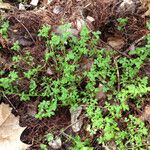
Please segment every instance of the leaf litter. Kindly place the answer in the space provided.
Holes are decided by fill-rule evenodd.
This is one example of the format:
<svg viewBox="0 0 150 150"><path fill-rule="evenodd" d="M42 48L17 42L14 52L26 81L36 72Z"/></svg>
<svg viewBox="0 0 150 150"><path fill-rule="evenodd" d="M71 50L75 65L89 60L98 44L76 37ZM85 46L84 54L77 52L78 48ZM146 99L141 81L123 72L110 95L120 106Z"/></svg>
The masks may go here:
<svg viewBox="0 0 150 150"><path fill-rule="evenodd" d="M20 137L22 133L25 129L27 127L21 127L19 124L19 118L14 116L11 112L12 108L7 105L3 103L0 106L0 149L3 150L25 150L31 146L31 145L26 144L22 142L21 143Z"/></svg>

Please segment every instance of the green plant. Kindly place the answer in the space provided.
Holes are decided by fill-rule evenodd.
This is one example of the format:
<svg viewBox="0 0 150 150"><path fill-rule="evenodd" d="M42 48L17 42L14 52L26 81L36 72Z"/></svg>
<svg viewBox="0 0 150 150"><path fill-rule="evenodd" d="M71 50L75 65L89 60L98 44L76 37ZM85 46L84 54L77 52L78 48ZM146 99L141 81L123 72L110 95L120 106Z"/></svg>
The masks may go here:
<svg viewBox="0 0 150 150"><path fill-rule="evenodd" d="M128 22L128 18L126 17L124 18L118 18L117 20L118 24L117 29L121 31L123 31L125 26L126 26Z"/></svg>
<svg viewBox="0 0 150 150"><path fill-rule="evenodd" d="M41 150L47 150L47 146L45 144L41 144L40 146Z"/></svg>
<svg viewBox="0 0 150 150"><path fill-rule="evenodd" d="M144 75L139 75L140 70L148 59L150 55L150 35L147 35L147 44L143 47L139 47L127 53L132 57L128 58L120 55L114 50L107 50L103 48L99 48L97 45L101 34L100 32L90 32L87 27L83 27L79 37L75 37L69 32L70 24L62 25L61 29L63 32L59 35L54 33L50 33L50 26L43 26L39 31L39 36L45 41L46 49L43 53L42 64L34 63L34 59L30 52L19 53L18 50L22 48L17 45L20 43L15 43L13 47L14 55L12 59L13 63L12 69L9 74L1 73L0 84L1 91L7 95L15 95L19 96L21 100L26 101L33 97L39 97L41 101L38 106L38 112L35 117L41 119L54 116L59 107L66 106L73 109L80 105L85 106L85 113L90 123L86 127L91 136L97 135L97 133L101 133L97 139L97 142L102 145L107 145L108 142L113 141L115 142L117 149L122 150L136 147L141 148L146 148L146 145L142 144L146 141L147 131L145 124L132 114L126 116L127 112L132 112L130 106L129 101L135 104L143 104L138 101L142 98L144 102L145 95L150 91L150 87L148 87L148 78ZM73 139L74 146L72 150L85 149L89 150L94 149L90 146L90 142L83 141L79 136ZM102 91L106 97L102 105L101 102L96 96L99 91L99 83L104 87ZM121 31L127 23L128 18L120 18L118 21ZM25 80L28 84L26 91L21 91L19 83ZM52 134L47 134L47 141L52 140ZM27 67L23 70L20 66L22 62ZM47 71L49 68L54 72L48 75ZM125 126L123 130L120 126L120 124ZM43 145L43 150L47 147ZM135 138L139 136L139 140ZM118 56L116 60L116 55Z"/></svg>
<svg viewBox="0 0 150 150"><path fill-rule="evenodd" d="M146 128L145 127L144 122L143 122L138 118L135 117L131 115L130 114L128 120L126 117L125 121L127 122L127 132L130 134L127 134L127 139L128 139L126 143L125 144L127 148L128 143L131 147L132 148L136 149L141 148L141 149L143 148L147 141L147 139L145 135L149 134L148 133L148 129Z"/></svg>
<svg viewBox="0 0 150 150"><path fill-rule="evenodd" d="M50 142L54 139L54 135L52 133L48 133L46 136L46 140L49 142Z"/></svg>
<svg viewBox="0 0 150 150"><path fill-rule="evenodd" d="M7 33L9 26L9 21L4 21L4 19L1 19L0 28L0 33L3 37L4 38L6 39L8 37Z"/></svg>
<svg viewBox="0 0 150 150"><path fill-rule="evenodd" d="M87 140L83 142L81 140L79 136L77 136L73 139L75 146L70 149L73 150L93 150L93 148L91 147L85 146L90 143L89 142L88 140Z"/></svg>
<svg viewBox="0 0 150 150"><path fill-rule="evenodd" d="M17 42L13 43L13 46L10 48L15 51L19 51L20 48L19 41L15 41Z"/></svg>
<svg viewBox="0 0 150 150"><path fill-rule="evenodd" d="M39 31L38 36L40 36L44 38L48 38L49 36L49 32L51 28L51 27L47 25L43 25L41 29Z"/></svg>
<svg viewBox="0 0 150 150"><path fill-rule="evenodd" d="M39 111L37 115L36 113L36 118L37 118L41 119L46 117L50 117L55 114L54 111L56 110L57 106L57 101L52 100L54 101L47 101L43 100L38 106L38 111Z"/></svg>

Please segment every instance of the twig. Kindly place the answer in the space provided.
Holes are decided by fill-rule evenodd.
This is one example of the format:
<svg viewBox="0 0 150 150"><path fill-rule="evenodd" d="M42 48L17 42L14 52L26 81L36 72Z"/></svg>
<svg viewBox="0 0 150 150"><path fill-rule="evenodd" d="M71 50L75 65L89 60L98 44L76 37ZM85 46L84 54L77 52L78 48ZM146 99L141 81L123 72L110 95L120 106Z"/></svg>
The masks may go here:
<svg viewBox="0 0 150 150"><path fill-rule="evenodd" d="M117 73L117 77L118 83L117 90L120 91L120 75L118 65L117 60L120 56L120 55L116 57L115 56L114 63L116 67Z"/></svg>
<svg viewBox="0 0 150 150"><path fill-rule="evenodd" d="M91 5L91 3L88 3L87 5L83 7L84 9Z"/></svg>
<svg viewBox="0 0 150 150"><path fill-rule="evenodd" d="M14 17L24 28L29 35L33 42L35 43L35 41L29 31L23 23L18 19L14 16Z"/></svg>
<svg viewBox="0 0 150 150"><path fill-rule="evenodd" d="M11 102L4 93L3 91L2 93L3 95L12 107L18 114L18 111L17 110Z"/></svg>
<svg viewBox="0 0 150 150"><path fill-rule="evenodd" d="M124 56L128 58L132 58L130 56L125 53L118 50L112 47L112 46L100 39L100 41L115 51L117 51L119 54Z"/></svg>
<svg viewBox="0 0 150 150"><path fill-rule="evenodd" d="M147 34L141 37L141 38L136 40L131 44L130 45L125 51L126 53L129 52L132 46L137 44L144 39L147 35Z"/></svg>
<svg viewBox="0 0 150 150"><path fill-rule="evenodd" d="M62 131L57 135L59 136L65 131L72 126L81 120L82 120L87 117L85 116L81 117L79 118L81 119L79 119L75 122L69 125Z"/></svg>

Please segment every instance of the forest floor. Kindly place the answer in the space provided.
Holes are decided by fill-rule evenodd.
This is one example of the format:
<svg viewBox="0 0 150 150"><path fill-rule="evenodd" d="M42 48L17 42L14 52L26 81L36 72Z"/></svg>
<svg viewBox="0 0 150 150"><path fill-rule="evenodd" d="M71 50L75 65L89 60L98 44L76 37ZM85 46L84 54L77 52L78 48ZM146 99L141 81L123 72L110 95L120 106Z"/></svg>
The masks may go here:
<svg viewBox="0 0 150 150"><path fill-rule="evenodd" d="M19 8L19 2L15 1L5 1L4 3L0 3L0 11L1 15L0 30L3 28L2 23L8 21L9 25L7 32L7 39L0 31L0 68L4 73L0 75L1 78L6 78L9 73L16 70L22 78L21 68L24 71L31 69L23 60L19 62L19 64L15 69L12 59L13 56L19 55L26 56L25 51L29 52L34 60L28 62L34 67L40 65L45 67L38 75L41 79L44 73L45 74L55 79L61 75L53 68L48 69L44 66L43 58L47 49L46 41L38 35L41 28L44 25L51 27L51 32L60 35L64 33L58 27L66 23L71 23L71 32L75 37L79 38L83 26L86 25L91 33L95 31L100 31L101 33L97 46L100 49L112 49L115 53L111 59L115 62L109 65L117 67L116 82L114 85L114 89L121 92L124 86L122 79L123 70L119 68L121 63L120 58L135 59L138 54L134 55L130 54L129 51L133 51L138 47L145 47L146 43L147 43L146 38L149 33L148 27L146 25L149 20L150 14L146 14L148 9L144 4L135 2L131 3L125 3L115 0L94 0L52 0L48 5L46 1L40 0L37 6L29 5L30 1L23 2L23 8ZM52 117L44 117L40 120L34 116L39 112L38 105L42 100L42 96L30 96L30 100L20 100L20 96L14 93L10 94L2 87L0 82L0 103L3 102L10 105L13 109L13 114L20 117L20 126L26 127L21 136L21 141L27 144L31 144L30 150L40 150L42 143L46 145L48 150L54 149L50 146L48 146L45 136L48 133L52 133L56 136L60 136L62 140L61 150L67 150L74 145L72 141L67 139L67 135L74 137L79 134L82 142L90 138L90 147L96 150L107 149L108 146L111 149L117 149L117 144L114 144L115 140L112 139L100 144L96 141L97 137L102 135L102 129L98 129L94 135L90 135L85 126L91 122L89 118L85 116L86 105L88 104L83 102L77 103L83 107L82 113L79 114L82 119L82 127L77 133L73 132L72 127L70 108L71 104L61 105L60 101L54 114ZM120 120L114 117L121 131L126 128L126 123L122 120L132 114L143 121L148 131L147 140L141 147L145 149L149 149L150 127L150 98L149 89L141 96L143 97L138 96L135 98L129 96L133 93L128 93L128 105L129 109L121 112L122 116ZM140 67L136 75L142 78L146 76L148 84L146 86L150 86L150 61L149 57L150 53L143 55L143 57L147 55ZM109 115L104 104L107 100L110 94L109 89L106 93L101 92L98 98L98 107L105 107L103 114L105 117ZM86 57L79 60L80 69L78 71L82 72L84 68L89 69L94 61ZM25 78L22 80L18 80L18 87L21 92L27 92L29 88L29 78ZM20 52L12 51L13 45L18 40ZM80 90L85 90L84 87L89 81L83 77ZM110 100L110 104L120 105L120 102ZM140 99L140 102L136 101L132 101L132 99ZM42 91L41 87L39 86L38 91ZM53 64L55 63L51 60L48 60ZM36 83L40 86L40 81ZM132 147L132 143L127 146ZM135 130L139 130L138 126ZM63 128L65 132L61 132ZM74 150L80 149L79 147Z"/></svg>

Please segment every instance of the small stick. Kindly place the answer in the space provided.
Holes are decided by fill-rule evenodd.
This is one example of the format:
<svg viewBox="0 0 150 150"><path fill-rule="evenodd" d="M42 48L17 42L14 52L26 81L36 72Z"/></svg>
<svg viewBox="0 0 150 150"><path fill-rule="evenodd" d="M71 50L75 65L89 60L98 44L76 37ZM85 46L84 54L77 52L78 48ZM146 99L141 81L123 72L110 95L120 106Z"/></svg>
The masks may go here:
<svg viewBox="0 0 150 150"><path fill-rule="evenodd" d="M4 93L3 91L2 93L3 95L9 103L17 113L18 113L18 112L14 106Z"/></svg>
<svg viewBox="0 0 150 150"><path fill-rule="evenodd" d="M130 45L125 51L125 52L129 52L131 47L132 46L137 44L144 39L146 39L144 38L148 35L147 34L141 37L141 38L136 40L131 44Z"/></svg>
<svg viewBox="0 0 150 150"><path fill-rule="evenodd" d="M34 43L35 43L35 41L29 31L23 23L18 19L14 16L14 17L24 28L27 32Z"/></svg>
<svg viewBox="0 0 150 150"><path fill-rule="evenodd" d="M117 61L117 60L120 56L120 55L116 57L115 56L114 63L115 64L117 71L117 77L118 83L117 90L120 91L120 75L118 66Z"/></svg>
<svg viewBox="0 0 150 150"><path fill-rule="evenodd" d="M65 131L72 126L81 120L83 120L83 119L87 117L85 116L81 116L80 119L79 119L75 122L67 126L63 131L58 134L59 137L64 131Z"/></svg>
<svg viewBox="0 0 150 150"><path fill-rule="evenodd" d="M118 50L112 47L112 46L105 42L101 40L100 41L105 44L109 47L115 51L116 51L120 54L128 58L132 58L130 56L125 53Z"/></svg>

